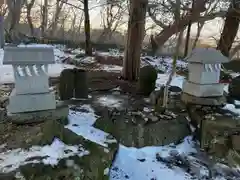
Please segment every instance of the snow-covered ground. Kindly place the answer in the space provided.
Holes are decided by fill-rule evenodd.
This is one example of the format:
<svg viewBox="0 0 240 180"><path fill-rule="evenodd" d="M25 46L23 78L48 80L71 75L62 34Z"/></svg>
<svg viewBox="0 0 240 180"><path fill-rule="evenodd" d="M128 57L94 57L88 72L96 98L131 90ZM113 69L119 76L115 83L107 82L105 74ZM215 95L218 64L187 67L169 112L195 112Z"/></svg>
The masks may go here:
<svg viewBox="0 0 240 180"><path fill-rule="evenodd" d="M33 146L28 150L16 149L5 152L0 153L0 172L10 172L18 168L19 166L31 163L39 163L40 161L44 163L45 164L51 165L53 166L58 164L59 160L76 155L80 157L88 154L90 153L82 148L84 147L78 146L70 146L66 145L58 139L56 138L52 143L51 145L47 145L42 147L40 146ZM43 157L42 161L41 159L37 160L36 157ZM0 146L0 152L3 147L5 146L3 145ZM31 158L35 158L34 160L30 160Z"/></svg>
<svg viewBox="0 0 240 180"><path fill-rule="evenodd" d="M186 137L182 143L176 146L171 145L155 147L147 147L139 149L131 147L127 147L120 145L119 150L110 172L110 180L123 180L127 179L132 180L158 180L162 179L167 180L180 180L197 179L181 168L176 166L170 167L157 159L156 156L163 158L170 157L173 153L185 156L191 158L191 154L196 152L195 145L191 138L192 137ZM30 162L26 160L36 156L39 157L49 157L41 159L44 163L55 165L62 158L74 155L83 156L90 152L76 146L67 146L56 138L53 143L49 146L40 147L36 146L29 149L29 151L18 149L0 153L0 171L8 172L23 164L30 163L36 163L41 160L35 160ZM108 134L92 126L98 117L90 105L83 105L77 110L79 111L70 110L68 118L70 122L66 127L77 134L97 143L102 146L106 147L108 142L113 140L107 138ZM150 64L158 67L166 67L167 74L158 74L157 84L157 88L166 83L169 75L169 69L171 69L171 59L164 59L164 66L163 66L160 60L149 57L147 57ZM55 48L54 52L56 63L49 67L49 76L58 76L64 68L71 68L74 66L59 64L59 59L66 56L60 49ZM4 82L14 82L13 76L12 67L8 65L2 65L3 50L0 50L0 84ZM181 87L182 88L184 77L175 75L170 85ZM106 96L99 100L104 106L111 106L117 102L119 102ZM120 66L104 66L101 70L110 71L120 71L122 67ZM228 104L224 107L240 115L240 110L235 108L232 104ZM207 169L198 165L198 175L203 176L207 174ZM178 61L178 67L186 67L186 63L182 61ZM3 149L4 145L0 145L0 150ZM70 148L73 151L65 151ZM46 45L37 45L40 46L48 46ZM27 45L30 46L37 46L35 45ZM121 104L116 105L120 106Z"/></svg>

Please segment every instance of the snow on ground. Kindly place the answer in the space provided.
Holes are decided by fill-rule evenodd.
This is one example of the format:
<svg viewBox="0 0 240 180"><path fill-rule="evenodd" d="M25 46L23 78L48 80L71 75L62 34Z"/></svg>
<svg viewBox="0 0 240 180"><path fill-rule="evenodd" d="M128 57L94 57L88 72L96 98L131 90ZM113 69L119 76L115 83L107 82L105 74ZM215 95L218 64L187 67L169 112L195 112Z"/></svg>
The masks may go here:
<svg viewBox="0 0 240 180"><path fill-rule="evenodd" d="M170 168L161 162L156 159L157 154L163 158L170 156L171 152L187 155L190 153L196 152L195 148L193 148L193 142L191 141L191 137L187 137L182 144L176 146L167 146L151 147L147 147L139 149L135 148L129 148L121 145L115 161L111 169L110 180L123 180L127 179L134 180L158 180L162 179L169 180L183 180L192 179L193 177L181 169L177 167Z"/></svg>
<svg viewBox="0 0 240 180"><path fill-rule="evenodd" d="M108 138L109 136L109 134L104 132L104 131L92 127L93 123L95 122L98 117L94 112L90 105L84 105L74 110L76 111L70 110L68 118L69 118L69 123L66 127L75 133L79 135L84 137L84 138L96 143L105 147L108 147L107 143L115 142L115 140L112 140Z"/></svg>
<svg viewBox="0 0 240 180"><path fill-rule="evenodd" d="M172 180L176 179L180 180L195 179L179 167L174 167L170 168L160 161L156 160L156 153L161 157L171 156L168 153L174 151L181 154L189 155L195 152L194 144L191 140L191 137L186 137L183 143L177 146L171 146L147 147L139 149L120 145L119 150L110 172L110 180L122 180L126 179L133 180L157 180L161 179ZM40 147L36 146L32 147L29 151L25 151L18 149L0 153L0 171L4 170L7 172L12 170L23 164L32 162L35 163L40 162L38 160L26 161L32 157L48 157L42 160L45 163L55 165L62 158L77 154L77 155L82 156L89 153L82 148L79 152L79 147L75 146L67 146L57 139L49 146ZM109 134L97 129L92 126L98 117L94 112L90 105L84 105L77 108L71 108L69 112L69 124L64 126L79 135L80 135L107 148L107 144L116 140L109 139ZM12 67L7 65L0 65L0 82L6 82L8 81L13 82L13 76ZM171 58L159 59L148 57L148 62L153 65L159 67L164 67L168 73L171 68ZM67 67L70 68L74 66L59 64L54 64L49 66L49 76L58 76L63 69ZM99 99L103 106L117 106L119 105L117 100L107 96ZM184 77L175 75L170 85L182 88ZM169 74L158 74L157 87L158 88L166 83L169 76ZM102 70L119 72L122 68L121 66L109 66L102 66ZM54 48L54 52L56 63L62 57L66 56L60 49ZM178 67L186 68L187 64L182 61L178 61ZM231 109L231 111L236 111L236 108L232 105L228 104L223 108ZM0 50L0 64L2 64L3 50ZM202 174L206 173L203 168L198 167ZM36 45L45 47L50 45ZM71 149L73 151L64 151L67 149ZM79 53L76 49L75 53ZM37 46L31 44L30 46ZM240 116L240 110L238 112Z"/></svg>
<svg viewBox="0 0 240 180"><path fill-rule="evenodd" d="M158 69L163 71L167 73L169 73L170 72L172 68L171 68L173 60L171 59L173 58L167 57L157 57L145 56L141 58L143 59L142 60L146 61L150 64ZM187 68L187 64L186 62L181 60L177 60L176 67L177 65L177 69L182 68L182 69L186 69Z"/></svg>
<svg viewBox="0 0 240 180"><path fill-rule="evenodd" d="M158 74L158 75L156 82L156 86L158 90L159 88L167 83L169 76L169 74ZM182 88L185 77L177 75L173 76L173 78L170 84L172 86L177 86L181 88Z"/></svg>
<svg viewBox="0 0 240 180"><path fill-rule="evenodd" d="M28 150L16 149L3 152L0 153L0 172L10 172L18 168L19 166L31 163L37 163L41 162L45 164L51 165L53 166L58 164L59 160L76 155L80 157L89 154L89 152L85 150L80 146L70 146L66 145L58 139L56 138L52 143L51 145L47 145L42 147L38 146L33 146ZM1 146L0 150L5 147Z"/></svg>
<svg viewBox="0 0 240 180"><path fill-rule="evenodd" d="M107 65L103 64L105 65L100 65L99 69L104 71L111 72L118 72L116 73L121 72L122 68L122 66L112 65Z"/></svg>
<svg viewBox="0 0 240 180"><path fill-rule="evenodd" d="M223 109L228 110L234 113L235 114L240 117L240 109L235 107L235 105L233 104L226 104L223 108Z"/></svg>
<svg viewBox="0 0 240 180"><path fill-rule="evenodd" d="M156 160L156 154L158 154L164 158L169 156L170 152L174 151L180 154L188 155L190 153L195 153L194 143L191 141L191 137L187 137L182 144L175 146L174 145L154 147L147 147L139 149L124 146L120 145L118 153L116 158L110 171L110 180L125 180L123 179L137 180L142 179L140 180L160 179L163 177L167 180L177 179L180 180L185 180L193 178L183 170L177 167L171 169L164 164ZM93 127L92 126L98 117L94 112L90 105L83 105L83 106L76 108L70 110L69 116L70 124L65 127L71 130L77 134L82 136L105 147L106 147L108 142L107 138L108 134L100 130ZM108 101L106 96L105 99L107 102L112 101L111 99Z"/></svg>
<svg viewBox="0 0 240 180"><path fill-rule="evenodd" d="M122 106L123 102L123 100L112 95L105 95L107 96L102 96L97 99L97 102L103 106L110 108L118 108Z"/></svg>

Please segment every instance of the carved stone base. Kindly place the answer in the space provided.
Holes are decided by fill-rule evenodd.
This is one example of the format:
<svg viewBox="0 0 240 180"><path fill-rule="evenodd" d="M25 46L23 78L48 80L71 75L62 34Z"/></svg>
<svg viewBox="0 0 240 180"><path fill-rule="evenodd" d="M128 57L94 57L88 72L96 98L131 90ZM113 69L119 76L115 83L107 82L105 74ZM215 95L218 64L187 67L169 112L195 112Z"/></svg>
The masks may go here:
<svg viewBox="0 0 240 180"><path fill-rule="evenodd" d="M62 102L58 102L56 108L57 109L39 111L23 113L7 113L7 120L13 123L18 124L37 123L43 122L47 120L54 120L63 119L67 118L69 112L69 108L67 104Z"/></svg>
<svg viewBox="0 0 240 180"><path fill-rule="evenodd" d="M224 84L217 83L213 84L196 84L188 81L184 81L183 86L183 92L199 97L215 97L222 96L223 94Z"/></svg>
<svg viewBox="0 0 240 180"><path fill-rule="evenodd" d="M33 94L28 94L20 95L16 94L16 90L14 88L9 98L9 104L7 108L8 112L11 113L12 113L31 112L44 110L48 110L55 109L56 107L56 103L55 96L54 92L43 93Z"/></svg>
<svg viewBox="0 0 240 180"><path fill-rule="evenodd" d="M225 104L226 102L226 98L224 96L212 97L197 97L186 93L182 93L181 98L182 101L186 104L195 104L199 105L214 106L221 106Z"/></svg>

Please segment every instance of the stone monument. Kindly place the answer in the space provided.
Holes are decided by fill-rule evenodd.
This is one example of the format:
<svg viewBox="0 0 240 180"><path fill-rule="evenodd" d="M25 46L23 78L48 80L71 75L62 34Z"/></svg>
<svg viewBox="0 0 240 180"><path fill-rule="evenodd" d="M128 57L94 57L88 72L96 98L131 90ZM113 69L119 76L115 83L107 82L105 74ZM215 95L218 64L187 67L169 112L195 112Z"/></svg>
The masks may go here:
<svg viewBox="0 0 240 180"><path fill-rule="evenodd" d="M53 48L45 47L6 47L4 50L3 64L13 65L13 67L15 82L15 87L10 95L9 100L9 104L7 108L7 113L11 118L16 117L18 120L20 116L23 121L34 118L35 119L39 118L39 122L43 114L44 118L45 116L54 114L57 105L55 97L55 93L50 91L49 87L48 68L48 64L55 64Z"/></svg>
<svg viewBox="0 0 240 180"><path fill-rule="evenodd" d="M26 47L6 47L4 51L3 64L9 64L13 66L14 75L15 81L15 88L12 92L9 98L8 112L13 113L17 113L37 111L55 109L56 105L55 94L51 93L49 89L48 70L48 64L52 64L55 63L53 50L52 48Z"/></svg>
<svg viewBox="0 0 240 180"><path fill-rule="evenodd" d="M193 101L190 103L197 104L210 105L214 105L221 104L221 102L216 101L217 99L223 97L224 88L224 84L220 83L221 64L229 61L229 59L221 54L222 53L215 49L211 48L198 48L200 49L195 49L192 53L188 58L188 68L189 72L188 75L188 79L184 81L183 86L183 90L182 101ZM191 97L192 98L186 98Z"/></svg>
<svg viewBox="0 0 240 180"><path fill-rule="evenodd" d="M196 133L200 140L200 147L203 149L210 144L205 142L212 142L214 139L209 139L207 135L208 133L206 129L209 126L207 116L205 116L208 112L203 111L202 107L213 108L220 107L224 105L227 99L223 96L224 88L224 84L220 83L221 64L229 61L229 59L221 54L222 53L212 48L200 48L194 50L188 58L188 68L189 72L188 74L188 78L183 84L183 92L181 98L181 100L185 103L188 114L191 120L191 124L194 125L196 129Z"/></svg>

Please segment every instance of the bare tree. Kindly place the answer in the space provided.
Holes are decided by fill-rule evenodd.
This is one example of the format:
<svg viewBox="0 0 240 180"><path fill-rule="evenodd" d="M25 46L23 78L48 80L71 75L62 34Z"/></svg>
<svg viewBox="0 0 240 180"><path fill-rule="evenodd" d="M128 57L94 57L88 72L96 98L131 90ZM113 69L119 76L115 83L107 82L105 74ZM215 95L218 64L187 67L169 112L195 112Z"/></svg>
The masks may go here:
<svg viewBox="0 0 240 180"><path fill-rule="evenodd" d="M0 48L3 48L5 44L4 29L4 15L5 15L7 10L5 9L7 9L3 1L1 1L0 4Z"/></svg>
<svg viewBox="0 0 240 180"><path fill-rule="evenodd" d="M92 48L91 44L90 31L90 24L89 9L88 0L83 0L84 8L84 15L85 19L84 23L85 35L85 54L89 56L92 56Z"/></svg>
<svg viewBox="0 0 240 180"><path fill-rule="evenodd" d="M191 7L189 7L189 3L190 4L188 0L182 1L184 0L181 0L181 9L180 14L181 12L181 18L177 24L176 20L176 16L174 15L174 11L176 8L176 2L172 1L173 0L168 1L162 0L157 0L157 2L153 3L148 6L148 13L152 20L163 29L162 30L156 37L156 42L157 40L158 44L159 47L163 46L166 41L173 35L179 32L184 30L188 25L190 20L193 23L199 22L203 22L214 19L214 18L218 17L222 17L226 14L226 10L224 9L219 5L218 8L212 9L215 7L213 6L212 5L209 11L212 13L208 13L204 15L204 13L207 9L204 7L210 2L207 0L195 0L195 3L194 8L192 13L188 13L191 9ZM217 3L219 3L219 0L213 0ZM227 3L226 1L226 5L227 7ZM161 18L160 20L158 19Z"/></svg>
<svg viewBox="0 0 240 180"><path fill-rule="evenodd" d="M74 8L72 8L72 15L71 22L72 20L70 30L72 33L72 37L74 37L76 33L76 29L75 26L76 28L77 14L77 10L76 12Z"/></svg>
<svg viewBox="0 0 240 180"><path fill-rule="evenodd" d="M78 26L76 30L75 38L73 38L77 41L79 37L77 36L80 35L83 21L84 20L84 16L83 13L80 13L80 16L78 22Z"/></svg>
<svg viewBox="0 0 240 180"><path fill-rule="evenodd" d="M25 3L27 11L27 19L31 33L32 37L33 36L35 35L34 30L34 26L32 20L31 11L35 2L35 0L30 0L30 2L27 1L29 0L26 0Z"/></svg>
<svg viewBox="0 0 240 180"><path fill-rule="evenodd" d="M130 14L129 18L128 27L127 39L125 49L122 75L123 79L131 81L134 81L138 79L140 66L140 57L142 46L143 39L145 31L145 25L146 11L148 3L148 0L130 0Z"/></svg>
<svg viewBox="0 0 240 180"><path fill-rule="evenodd" d="M235 38L236 37L239 26L239 21L240 15L239 11L240 9L240 5L238 1L237 0L233 0L228 10L225 20L225 22L223 30L217 48L218 49L221 51L224 56L229 57L229 51L230 51Z"/></svg>
<svg viewBox="0 0 240 180"><path fill-rule="evenodd" d="M45 32L47 28L48 20L48 0L44 0L44 3L41 7L42 20L41 23L41 37L44 37L45 36Z"/></svg>
<svg viewBox="0 0 240 180"><path fill-rule="evenodd" d="M205 22L206 21L200 21L202 22L197 22L197 33L195 39L193 43L192 49L195 49L198 41L201 34L201 32L204 26ZM213 13L212 10L213 12L216 8L218 4L218 2L216 1L212 1L214 2L209 2L209 4L207 4L207 6L206 11L205 11L203 16L207 16L208 14Z"/></svg>
<svg viewBox="0 0 240 180"><path fill-rule="evenodd" d="M6 1L8 8L9 12L5 22L6 26L4 27L9 28L8 32L10 37L9 38L14 41L18 39L18 27L20 19L21 12L22 8L25 3L25 0L6 0ZM10 25L7 24L9 23Z"/></svg>
<svg viewBox="0 0 240 180"><path fill-rule="evenodd" d="M59 19L60 13L62 9L65 2L67 2L67 0L63 1L59 0L56 0L55 10L52 20L52 24L50 26L51 30L50 31L50 36L53 36L54 34L54 32L56 32L57 25L59 21Z"/></svg>
<svg viewBox="0 0 240 180"><path fill-rule="evenodd" d="M117 29L117 28L125 23L123 20L124 15L127 10L127 6L125 1L122 1L120 2L116 0L111 1L107 0L110 2L108 4L102 7L101 12L101 23L103 27L103 31L98 40L100 42L102 42L106 40L107 39L111 39L112 35Z"/></svg>

